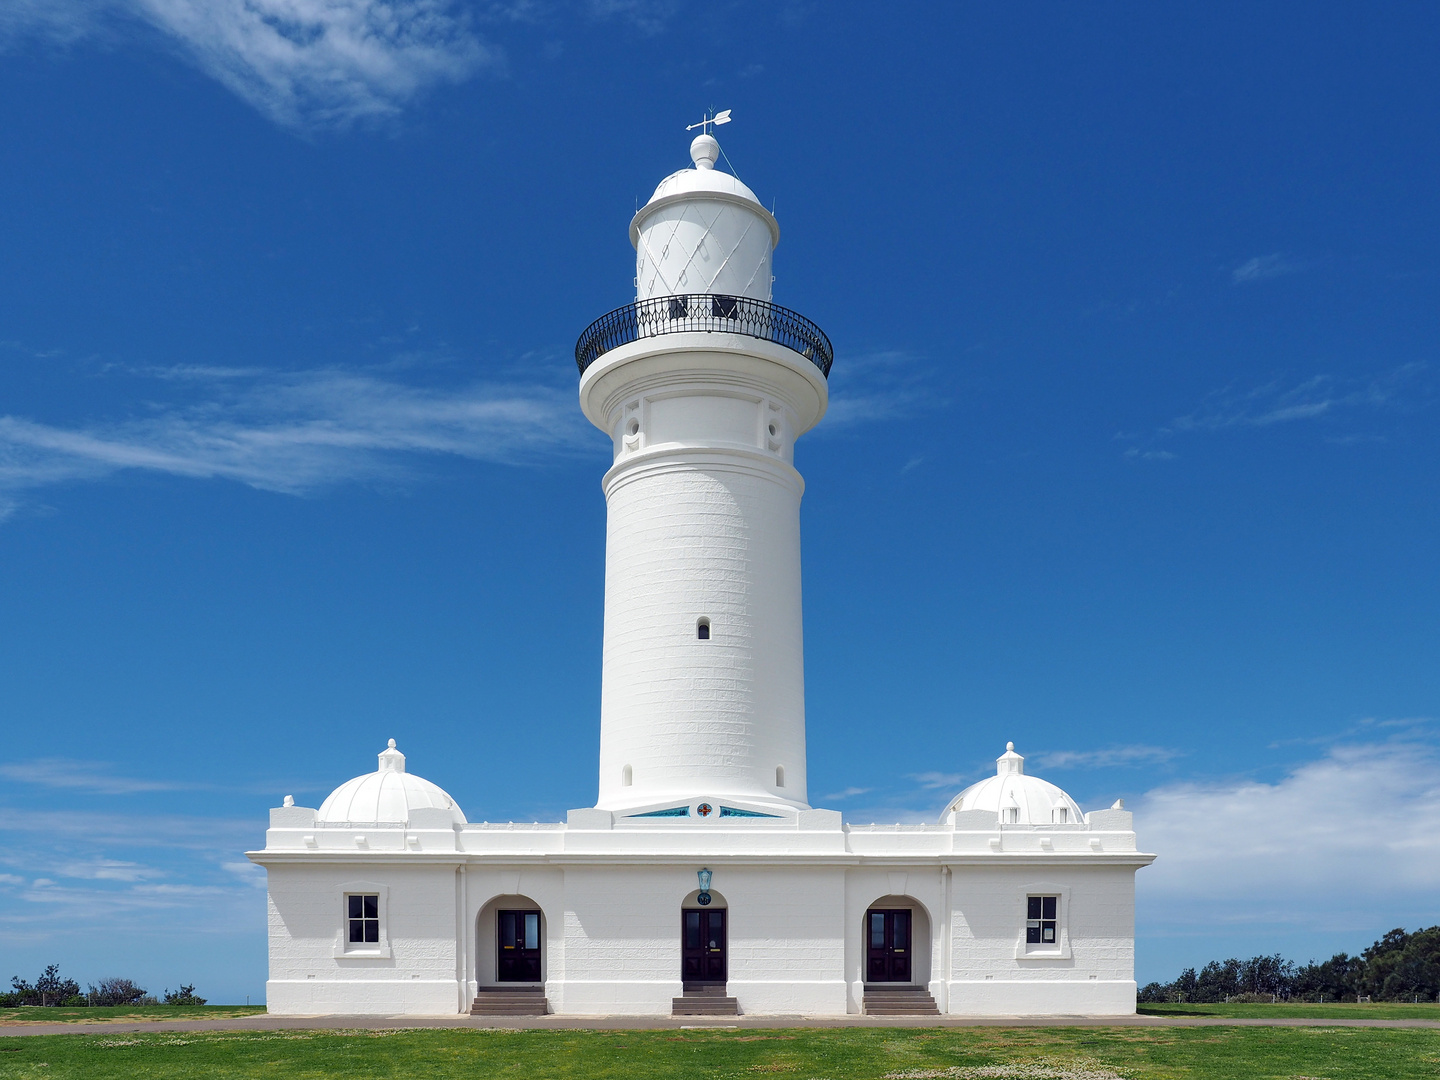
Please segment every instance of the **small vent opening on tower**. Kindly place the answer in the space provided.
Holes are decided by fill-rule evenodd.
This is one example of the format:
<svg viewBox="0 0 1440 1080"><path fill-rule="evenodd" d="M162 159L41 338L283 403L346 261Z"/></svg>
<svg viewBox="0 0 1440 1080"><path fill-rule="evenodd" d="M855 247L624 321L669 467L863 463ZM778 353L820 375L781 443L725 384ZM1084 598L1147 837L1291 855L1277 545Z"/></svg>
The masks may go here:
<svg viewBox="0 0 1440 1080"><path fill-rule="evenodd" d="M623 766L621 780L622 786L632 786L633 782L633 773L632 766L628 764Z"/></svg>
<svg viewBox="0 0 1440 1080"><path fill-rule="evenodd" d="M783 766L777 766L775 772L775 786L778 788L785 788L785 771Z"/></svg>
<svg viewBox="0 0 1440 1080"><path fill-rule="evenodd" d="M711 623L709 617L701 617L697 622L697 639L702 640L710 640L711 634Z"/></svg>

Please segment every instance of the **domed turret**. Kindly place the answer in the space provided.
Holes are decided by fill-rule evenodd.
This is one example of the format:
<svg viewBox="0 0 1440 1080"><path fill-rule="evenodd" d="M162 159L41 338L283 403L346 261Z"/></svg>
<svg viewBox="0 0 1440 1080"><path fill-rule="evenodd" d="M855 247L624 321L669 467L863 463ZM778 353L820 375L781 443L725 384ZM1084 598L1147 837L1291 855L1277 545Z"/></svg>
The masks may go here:
<svg viewBox="0 0 1440 1080"><path fill-rule="evenodd" d="M331 793L322 804L316 815L316 824L409 824L412 811L423 809L448 810L453 824L466 824L466 817L451 796L437 785L421 777L406 772L404 755L397 749L395 740L390 738L387 749L378 754L379 764L377 771L351 779Z"/></svg>
<svg viewBox="0 0 1440 1080"><path fill-rule="evenodd" d="M772 251L779 239L779 225L750 189L737 178L714 167L721 151L717 140L707 133L695 138L690 148L694 166L666 177L631 222L630 235L637 252L636 299L693 294L714 294L770 301Z"/></svg>
<svg viewBox="0 0 1440 1080"><path fill-rule="evenodd" d="M965 789L950 802L941 816L942 823L951 812L984 810L995 813L1000 824L1040 825L1082 823L1084 819L1080 807L1069 795L1057 786L1037 777L1024 774L1024 757L1014 751L1014 742L1008 742L1006 752L997 759L997 774Z"/></svg>

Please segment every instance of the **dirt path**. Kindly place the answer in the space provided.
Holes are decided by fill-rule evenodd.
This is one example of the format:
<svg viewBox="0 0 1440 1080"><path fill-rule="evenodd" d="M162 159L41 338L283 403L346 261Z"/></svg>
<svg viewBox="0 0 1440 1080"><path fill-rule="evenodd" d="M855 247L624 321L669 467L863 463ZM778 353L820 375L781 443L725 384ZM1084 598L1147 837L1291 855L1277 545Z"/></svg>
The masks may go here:
<svg viewBox="0 0 1440 1080"><path fill-rule="evenodd" d="M1243 1019L1216 1017L939 1017L733 1017L711 1022L696 1022L698 1018L591 1017L497 1017L475 1018L467 1016L272 1016L263 1014L244 1017L169 1021L81 1023L48 1023L36 1021L0 1021L0 1037L84 1033L370 1029L491 1028L543 1030L628 1030L826 1028L857 1027L894 1028L1041 1027L1201 1027L1440 1028L1440 1020L1412 1019L1319 1019L1290 1017Z"/></svg>

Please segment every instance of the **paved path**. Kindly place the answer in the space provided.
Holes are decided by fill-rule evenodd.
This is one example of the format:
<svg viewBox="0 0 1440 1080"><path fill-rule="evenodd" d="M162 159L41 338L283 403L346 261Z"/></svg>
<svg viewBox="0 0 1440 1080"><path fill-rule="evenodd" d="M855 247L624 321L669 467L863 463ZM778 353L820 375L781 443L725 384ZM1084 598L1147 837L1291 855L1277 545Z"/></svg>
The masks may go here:
<svg viewBox="0 0 1440 1080"><path fill-rule="evenodd" d="M390 1016L274 1016L262 1014L245 1017L166 1021L80 1023L47 1023L35 1021L0 1021L0 1037L59 1034L153 1032L313 1030L359 1029L382 1030L455 1028L530 1030L634 1030L884 1028L1067 1027L1315 1027L1440 1029L1440 1020L1414 1019L1329 1019L1286 1017L1243 1019L1193 1016L1179 1017L934 1017L862 1016L832 1017L783 1016L718 1018L709 1022L696 1018L595 1017L553 1016L542 1017Z"/></svg>

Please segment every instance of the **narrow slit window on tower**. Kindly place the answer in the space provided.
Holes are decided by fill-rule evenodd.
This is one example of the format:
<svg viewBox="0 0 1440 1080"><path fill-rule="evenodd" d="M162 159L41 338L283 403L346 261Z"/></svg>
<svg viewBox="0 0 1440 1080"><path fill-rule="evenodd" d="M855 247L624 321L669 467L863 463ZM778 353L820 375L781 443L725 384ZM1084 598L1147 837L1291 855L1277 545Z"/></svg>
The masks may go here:
<svg viewBox="0 0 1440 1080"><path fill-rule="evenodd" d="M711 625L709 617L701 617L697 622L697 639L702 640L710 640L711 634Z"/></svg>
<svg viewBox="0 0 1440 1080"><path fill-rule="evenodd" d="M621 778L622 786L632 786L633 782L633 773L632 766L628 764L622 767L622 776Z"/></svg>
<svg viewBox="0 0 1440 1080"><path fill-rule="evenodd" d="M777 766L775 773L775 786L778 788L785 788L785 771L783 766Z"/></svg>

